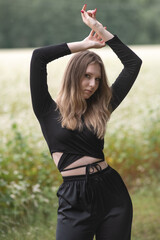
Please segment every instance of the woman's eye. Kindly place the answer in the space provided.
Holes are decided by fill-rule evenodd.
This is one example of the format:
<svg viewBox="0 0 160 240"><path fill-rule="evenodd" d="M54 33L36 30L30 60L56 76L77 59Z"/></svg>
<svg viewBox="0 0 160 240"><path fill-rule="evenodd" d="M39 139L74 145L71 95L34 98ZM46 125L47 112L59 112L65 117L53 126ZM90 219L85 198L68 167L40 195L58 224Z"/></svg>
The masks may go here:
<svg viewBox="0 0 160 240"><path fill-rule="evenodd" d="M96 78L96 81L100 81L101 79L100 78Z"/></svg>
<svg viewBox="0 0 160 240"><path fill-rule="evenodd" d="M89 74L85 74L86 79L87 78L90 78L90 75Z"/></svg>

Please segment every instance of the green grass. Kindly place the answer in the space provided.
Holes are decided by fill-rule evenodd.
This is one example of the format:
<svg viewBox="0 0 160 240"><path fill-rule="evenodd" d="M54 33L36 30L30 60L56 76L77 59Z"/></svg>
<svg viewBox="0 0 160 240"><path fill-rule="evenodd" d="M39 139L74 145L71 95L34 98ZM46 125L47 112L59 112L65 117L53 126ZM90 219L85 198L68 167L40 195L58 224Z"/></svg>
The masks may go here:
<svg viewBox="0 0 160 240"><path fill-rule="evenodd" d="M132 196L134 205L134 212L133 231L133 240L144 240L142 239L151 240L156 240L160 239L160 230L159 226L160 222L160 191L159 184L156 185L158 186L153 186L156 188L153 190L151 185L148 189L142 189L138 192Z"/></svg>
<svg viewBox="0 0 160 240"><path fill-rule="evenodd" d="M57 202L56 191L62 180L60 175L51 158L46 144L42 136L40 128L32 110L29 88L29 67L32 50L30 49L18 50L0 50L0 72L1 70L0 81L3 91L1 91L0 120L0 211L1 218L0 223L0 239L12 240L28 240L55 239ZM160 205L160 189L159 185L160 179L159 175L160 165L160 140L159 136L160 128L160 110L159 106L160 98L160 70L159 66L160 58L160 46L137 46L131 48L142 58L143 62L141 71L132 89L126 98L113 114L111 119L108 124L105 139L104 153L108 163L118 170L122 176L131 194L134 208L134 216L133 223L132 240L156 240L160 239L159 221ZM59 88L64 69L70 56L67 56L48 65L48 83L51 94L54 99ZM105 63L109 82L112 83L122 68L122 66L111 50L107 48L98 51Z"/></svg>

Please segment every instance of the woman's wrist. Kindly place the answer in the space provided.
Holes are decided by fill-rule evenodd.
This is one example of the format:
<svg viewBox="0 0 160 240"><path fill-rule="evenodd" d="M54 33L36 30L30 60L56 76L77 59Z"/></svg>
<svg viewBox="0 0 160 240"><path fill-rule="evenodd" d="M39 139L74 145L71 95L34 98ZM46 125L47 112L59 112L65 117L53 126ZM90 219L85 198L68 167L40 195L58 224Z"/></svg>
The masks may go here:
<svg viewBox="0 0 160 240"><path fill-rule="evenodd" d="M114 37L114 35L107 30L102 26L97 27L99 28L94 29L97 33L103 40L105 42L106 42Z"/></svg>
<svg viewBox="0 0 160 240"><path fill-rule="evenodd" d="M75 53L80 51L84 51L92 47L91 45L92 44L86 41L85 42L85 38L84 40L78 42L74 42L68 43L67 44L71 52L71 53Z"/></svg>
<svg viewBox="0 0 160 240"><path fill-rule="evenodd" d="M89 27L92 29L96 32L100 29L102 28L103 29L104 28L102 24L96 20L96 22L91 26Z"/></svg>

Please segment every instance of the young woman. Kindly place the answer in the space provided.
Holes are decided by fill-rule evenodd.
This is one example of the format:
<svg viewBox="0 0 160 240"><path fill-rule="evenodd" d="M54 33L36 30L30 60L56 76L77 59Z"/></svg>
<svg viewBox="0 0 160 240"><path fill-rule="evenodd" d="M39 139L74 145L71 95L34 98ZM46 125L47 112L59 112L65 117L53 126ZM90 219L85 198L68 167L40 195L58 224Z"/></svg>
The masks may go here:
<svg viewBox="0 0 160 240"><path fill-rule="evenodd" d="M104 139L106 124L109 119L111 114L118 106L126 96L133 84L137 76L142 62L140 58L115 35L111 34L101 23L96 20L96 13L97 9L86 11L86 5L84 5L81 11L82 18L84 23L91 28L91 34L81 42L63 43L57 45L44 47L34 50L31 62L31 93L33 108L36 116L40 124L43 134L55 163L63 177L63 182L56 193L59 199L56 238L58 240L92 240L95 234L97 240L129 240L131 235L132 211L132 205L131 200L125 185L119 174L105 162L105 158L103 153ZM56 101L53 100L48 91L46 66L50 62L65 55L71 54L75 53L70 60L65 73L62 86ZM96 54L88 49L105 47L107 44L116 54L124 66L122 71L110 88L109 87L103 63L100 57Z"/></svg>

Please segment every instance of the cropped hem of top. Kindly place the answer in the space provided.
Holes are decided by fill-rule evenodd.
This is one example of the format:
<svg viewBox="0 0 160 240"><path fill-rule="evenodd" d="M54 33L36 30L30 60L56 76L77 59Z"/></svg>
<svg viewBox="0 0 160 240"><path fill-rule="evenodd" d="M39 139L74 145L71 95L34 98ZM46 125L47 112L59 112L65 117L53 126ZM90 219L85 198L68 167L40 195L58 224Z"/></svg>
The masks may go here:
<svg viewBox="0 0 160 240"><path fill-rule="evenodd" d="M55 152L63 152L58 164L59 171L61 171L75 161L84 156L88 156L104 160L104 155L103 151L104 145L104 139L99 139L96 134L87 128L85 124L82 131L74 130L70 130L66 128L62 128L60 123L58 120L60 113L58 109L56 110L57 104L52 98L48 90L47 79L47 64L52 61L61 57L72 54L66 42L61 44L48 46L37 49L34 50L32 55L30 73L30 84L32 104L34 112L39 122L44 137L48 145L51 155ZM114 52L120 60L123 65L123 69L111 87L112 93L112 97L110 101L110 108L112 112L118 107L130 90L138 74L142 63L141 59L115 35L113 38L106 42L106 43Z"/></svg>

